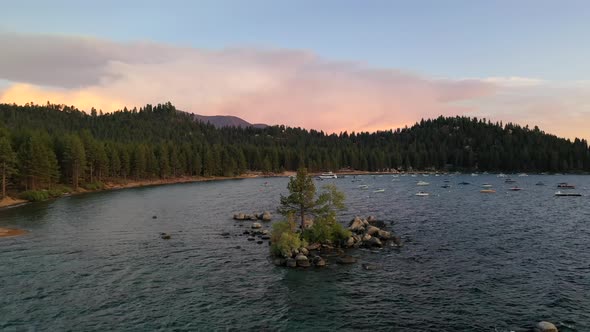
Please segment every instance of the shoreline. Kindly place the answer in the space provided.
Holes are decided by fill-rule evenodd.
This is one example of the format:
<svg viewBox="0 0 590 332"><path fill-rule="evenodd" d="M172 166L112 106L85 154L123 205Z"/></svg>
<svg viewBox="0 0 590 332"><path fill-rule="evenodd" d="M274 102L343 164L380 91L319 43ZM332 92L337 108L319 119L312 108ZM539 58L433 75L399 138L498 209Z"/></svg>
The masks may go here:
<svg viewBox="0 0 590 332"><path fill-rule="evenodd" d="M89 190L81 188L77 190L63 195L62 197L98 192L144 187L156 186L176 184L202 182L244 179L266 177L286 177L296 172L283 172L283 173L267 175L256 173L247 173L242 175L230 177L222 177L218 176L208 177L184 177L164 179L146 180L123 182L104 182L104 188L93 190ZM27 204L31 203L31 201L6 196L4 199L0 200L0 210ZM56 197L52 199L58 199L61 197Z"/></svg>

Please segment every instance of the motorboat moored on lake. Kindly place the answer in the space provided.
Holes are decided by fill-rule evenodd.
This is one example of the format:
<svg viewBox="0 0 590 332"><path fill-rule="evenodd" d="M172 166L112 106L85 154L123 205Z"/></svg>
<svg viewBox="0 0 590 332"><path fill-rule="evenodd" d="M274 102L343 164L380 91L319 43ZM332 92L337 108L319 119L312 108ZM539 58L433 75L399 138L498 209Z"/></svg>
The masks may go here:
<svg viewBox="0 0 590 332"><path fill-rule="evenodd" d="M420 191L421 192L416 193L415 196L420 196L425 197L423 196L427 196L431 195L429 193Z"/></svg>
<svg viewBox="0 0 590 332"><path fill-rule="evenodd" d="M337 179L337 175L332 172L326 172L328 173L323 173L318 176L319 179Z"/></svg>
<svg viewBox="0 0 590 332"><path fill-rule="evenodd" d="M417 186L427 186L430 184L427 182L423 181L419 181L418 183L417 181Z"/></svg>
<svg viewBox="0 0 590 332"><path fill-rule="evenodd" d="M562 182L564 183L560 183L556 186L559 188L566 189L575 189L575 185L572 185L568 183Z"/></svg>
<svg viewBox="0 0 590 332"><path fill-rule="evenodd" d="M480 190L480 193L495 193L497 192L493 189L484 189Z"/></svg>
<svg viewBox="0 0 590 332"><path fill-rule="evenodd" d="M376 189L378 190L374 190L373 193L381 193L385 192L385 189Z"/></svg>
<svg viewBox="0 0 590 332"><path fill-rule="evenodd" d="M483 186L481 187L486 188L490 188L493 186L491 184L485 183L481 185Z"/></svg>
<svg viewBox="0 0 590 332"><path fill-rule="evenodd" d="M514 191L519 191L523 189L517 186L515 186L510 188L507 190Z"/></svg>
<svg viewBox="0 0 590 332"><path fill-rule="evenodd" d="M579 193L568 192L565 192L557 191L555 194L555 196L563 197L565 196L569 196L578 197L583 195Z"/></svg>
<svg viewBox="0 0 590 332"><path fill-rule="evenodd" d="M538 182L534 185L539 186L544 186L546 185L542 182Z"/></svg>

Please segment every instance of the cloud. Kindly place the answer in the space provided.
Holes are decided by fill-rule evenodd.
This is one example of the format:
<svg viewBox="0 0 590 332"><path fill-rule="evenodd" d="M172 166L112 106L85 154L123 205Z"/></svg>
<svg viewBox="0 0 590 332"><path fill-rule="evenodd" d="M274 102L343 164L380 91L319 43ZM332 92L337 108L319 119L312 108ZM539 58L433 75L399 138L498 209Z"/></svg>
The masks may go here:
<svg viewBox="0 0 590 332"><path fill-rule="evenodd" d="M0 80L8 81L0 92L0 101L12 103L47 102L69 104L88 111L92 107L105 111L170 101L182 110L205 115L235 115L254 123L284 124L333 132L389 129L411 124L421 119L445 115L483 115L492 118L537 124L554 115L553 106L571 115L580 110L587 84L581 82L562 91L542 80L519 77L471 79L448 79L432 78L397 69L375 68L359 62L332 61L307 51L282 49L238 48L211 50L144 42L122 43L92 38L64 36L0 33L0 43L3 47L0 63ZM581 92L570 104L555 104L558 98L536 98L546 93L569 94ZM556 133L569 136L562 125ZM551 131L555 123L547 123L547 130ZM555 122L568 123L564 118Z"/></svg>

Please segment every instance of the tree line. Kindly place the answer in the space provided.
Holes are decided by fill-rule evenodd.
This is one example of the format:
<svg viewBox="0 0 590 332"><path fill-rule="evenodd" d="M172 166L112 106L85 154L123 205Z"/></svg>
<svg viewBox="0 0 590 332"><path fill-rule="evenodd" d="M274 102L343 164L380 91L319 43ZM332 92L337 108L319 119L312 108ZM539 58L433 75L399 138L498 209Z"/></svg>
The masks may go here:
<svg viewBox="0 0 590 332"><path fill-rule="evenodd" d="M406 170L529 172L590 172L590 152L586 139L568 140L547 134L536 127L532 129L514 124L493 123L488 120L465 117L442 117L421 121L410 127L387 131L329 134L320 131L282 126L272 126L265 128L215 127L197 120L194 115L177 110L171 103L158 104L106 113L92 109L88 114L72 106L49 104L45 105L27 104L22 106L11 104L0 104L0 172L2 176L2 196L8 187L16 191L47 189L60 183L76 188L107 180L118 181L173 178L184 176L235 176L247 171L278 172L305 167L313 172L344 169L371 171Z"/></svg>

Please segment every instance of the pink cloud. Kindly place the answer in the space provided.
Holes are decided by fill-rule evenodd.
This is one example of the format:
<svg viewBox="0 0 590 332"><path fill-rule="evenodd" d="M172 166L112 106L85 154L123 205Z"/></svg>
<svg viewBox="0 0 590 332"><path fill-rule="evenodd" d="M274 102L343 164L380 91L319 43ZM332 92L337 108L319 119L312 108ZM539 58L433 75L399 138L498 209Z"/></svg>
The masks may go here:
<svg viewBox="0 0 590 332"><path fill-rule="evenodd" d="M7 34L0 34L0 44L9 45L0 61L0 79L12 82L0 95L0 102L26 103L31 101L72 104L86 110L95 107L105 111L170 101L182 110L205 115L235 115L254 123L283 124L323 130L327 132L384 130L412 124L422 118L442 116L487 114L489 118L503 116L510 110L509 118L540 122L538 118L531 118L528 108L530 99L538 95L538 86L542 81L518 77L479 79L436 79L396 69L374 68L358 62L333 61L305 51L277 49L238 48L219 50L208 50L149 43L119 43L89 38ZM568 106L569 111L578 108L577 104ZM553 127L548 123L548 132Z"/></svg>

